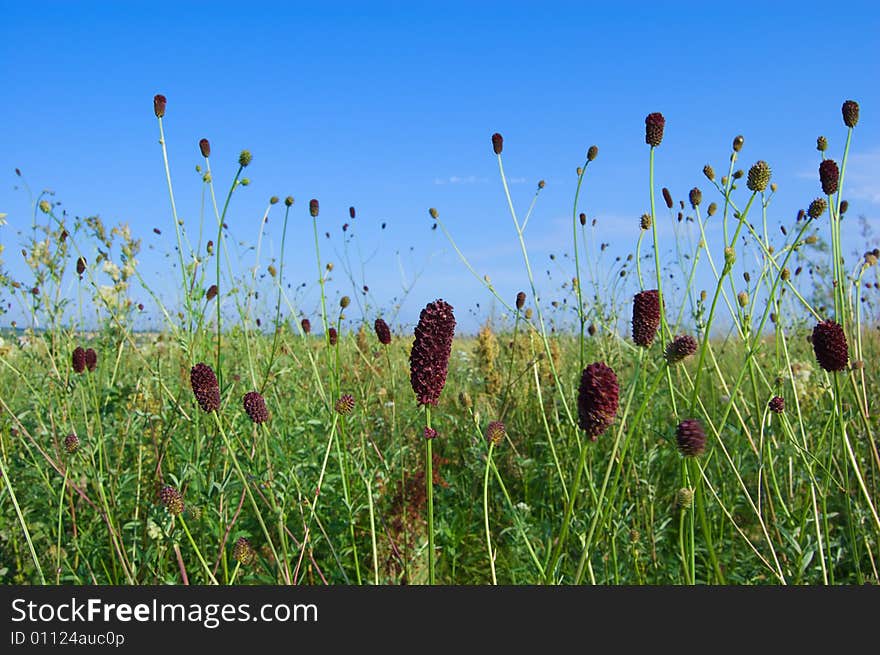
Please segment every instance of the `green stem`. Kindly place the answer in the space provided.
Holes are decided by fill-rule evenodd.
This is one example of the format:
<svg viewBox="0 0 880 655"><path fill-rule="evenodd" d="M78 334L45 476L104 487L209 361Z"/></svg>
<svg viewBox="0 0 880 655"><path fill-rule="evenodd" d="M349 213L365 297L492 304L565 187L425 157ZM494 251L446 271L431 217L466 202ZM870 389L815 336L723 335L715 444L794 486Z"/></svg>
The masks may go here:
<svg viewBox="0 0 880 655"><path fill-rule="evenodd" d="M490 441L489 446L483 484L483 504L484 520L487 548L491 572L492 584L497 586L497 581L494 557L491 542L491 535L489 523L488 500L488 482L494 448L494 442Z"/></svg>
<svg viewBox="0 0 880 655"><path fill-rule="evenodd" d="M428 524L428 553L429 575L429 584L434 586L435 582L434 541L433 489L433 466L432 443L433 439L426 438L426 481ZM431 413L430 406L426 405L426 426L429 431L431 428Z"/></svg>

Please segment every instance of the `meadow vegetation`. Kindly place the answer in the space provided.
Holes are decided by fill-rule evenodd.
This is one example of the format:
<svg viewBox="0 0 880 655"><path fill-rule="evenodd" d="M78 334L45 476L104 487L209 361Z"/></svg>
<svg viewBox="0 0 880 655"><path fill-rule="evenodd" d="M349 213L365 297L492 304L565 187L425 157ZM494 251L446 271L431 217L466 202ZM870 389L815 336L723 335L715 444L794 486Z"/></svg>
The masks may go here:
<svg viewBox="0 0 880 655"><path fill-rule="evenodd" d="M198 141L206 212L191 225L179 219L165 145L166 98L153 102L170 200L164 234L172 235L180 302L168 304L137 268L141 242L124 223L110 228L97 217L70 217L49 194L34 195L31 233L20 246L28 274L15 276L0 264L6 308L29 318L4 330L0 361L0 582L38 584L859 584L878 582L880 456L877 449L877 250L843 256L842 233L859 229L843 195L847 159L860 115L855 101L842 104L843 127L817 140L816 195L798 208L775 209L771 164L745 156L745 138L736 136L718 173L708 163L684 201L654 183L663 166L664 116L653 112L645 120L645 214L632 217L632 255L603 261L602 229L581 205L600 149L590 146L572 181L571 239L552 263L564 278L550 291L527 247L526 230L545 183L522 213L512 201L504 168L505 140L495 133L486 154L498 158L500 191L522 259L522 292L502 298L486 273L476 271L435 207L425 213L501 313L472 335L461 334L447 292L425 277L413 291L424 308L417 327L395 321L397 307L364 304L368 288L338 270L320 249L325 234L319 202L271 197L259 227L254 268L234 270L225 222L253 158L245 149L229 187L215 189L209 140ZM284 268L292 237L311 245L319 311L305 315L290 290ZM263 226L271 213L284 221L278 260L260 260ZM161 330L136 331L134 317L145 310L162 318ZM358 217L352 206L341 238L356 240ZM661 241L660 222L672 225L673 242Z"/></svg>

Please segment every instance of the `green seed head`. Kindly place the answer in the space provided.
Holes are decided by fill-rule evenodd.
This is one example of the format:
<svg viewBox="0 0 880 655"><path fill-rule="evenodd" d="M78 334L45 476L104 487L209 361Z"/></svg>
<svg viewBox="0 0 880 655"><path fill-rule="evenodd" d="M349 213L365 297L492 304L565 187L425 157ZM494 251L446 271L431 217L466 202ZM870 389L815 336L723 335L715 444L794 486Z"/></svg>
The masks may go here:
<svg viewBox="0 0 880 655"><path fill-rule="evenodd" d="M750 169L748 174L747 185L748 189L754 192L764 192L769 184L771 173L770 165L762 160L755 163Z"/></svg>
<svg viewBox="0 0 880 655"><path fill-rule="evenodd" d="M250 164L252 160L252 156L249 150L242 150L239 157L239 163L241 167L246 167Z"/></svg>

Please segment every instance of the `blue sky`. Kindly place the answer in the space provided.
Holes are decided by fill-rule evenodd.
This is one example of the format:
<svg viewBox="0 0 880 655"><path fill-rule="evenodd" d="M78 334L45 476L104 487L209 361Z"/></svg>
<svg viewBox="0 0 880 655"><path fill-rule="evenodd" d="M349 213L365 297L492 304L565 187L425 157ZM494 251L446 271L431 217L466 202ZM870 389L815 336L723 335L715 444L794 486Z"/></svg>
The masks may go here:
<svg viewBox="0 0 880 655"><path fill-rule="evenodd" d="M72 215L99 214L108 225L126 221L144 242L139 264L166 302L176 303L173 229L152 102L155 92L167 95L166 135L179 212L194 234L201 200L198 139L210 138L215 182L221 195L235 172L239 150L253 152L249 186L235 191L227 220L241 269L252 266L260 221L270 195L296 197L288 235L286 282L308 284L300 306L313 317L317 298L308 199L321 201L322 256L336 265L330 295L355 294L342 272L344 252L341 227L356 206L355 228L375 309L387 311L401 291L401 268L409 279L421 272L398 318L411 323L424 303L442 296L455 306L462 326L470 330L493 309L490 294L464 269L440 231L432 231L427 209L434 206L475 268L510 298L528 285L488 137L497 130L505 136L504 162L517 208L525 211L539 179L547 180L525 236L547 302L570 274L571 208L576 171L591 143L601 150L586 178L581 207L596 222L595 241L611 243L602 262L634 251L639 217L647 208L647 147L644 142L644 115L657 110L666 115L666 137L657 152L656 181L682 200L693 185L703 188L705 201L718 200L700 173L705 162L725 170L733 135L745 134L742 168L761 158L770 162L779 188L768 218L773 229L818 195L816 135L828 136L831 156L839 160L845 137L839 106L850 97L861 104L845 192L853 219L862 214L880 230L880 12L875 3L553 3L302 3L4 2L0 42L4 93L0 164L0 211L9 214L0 232L5 267L25 280L16 231L31 226L29 200L13 170L19 167L32 190L49 188ZM262 268L280 254L281 204L272 211L262 244ZM672 221L661 211L665 251L671 253ZM865 246L853 220L846 253ZM145 327L155 314L150 307L140 321ZM150 305L136 287L131 296Z"/></svg>

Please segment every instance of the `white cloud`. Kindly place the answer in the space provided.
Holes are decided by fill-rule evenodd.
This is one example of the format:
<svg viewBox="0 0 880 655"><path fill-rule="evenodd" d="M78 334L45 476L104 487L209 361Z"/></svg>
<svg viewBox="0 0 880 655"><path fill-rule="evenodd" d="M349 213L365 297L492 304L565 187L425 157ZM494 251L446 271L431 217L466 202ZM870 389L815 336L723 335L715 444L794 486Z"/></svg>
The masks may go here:
<svg viewBox="0 0 880 655"><path fill-rule="evenodd" d="M462 176L455 175L447 177L435 177L434 182L435 185L455 184L475 184L488 182L486 178L478 177L473 175L467 176Z"/></svg>

